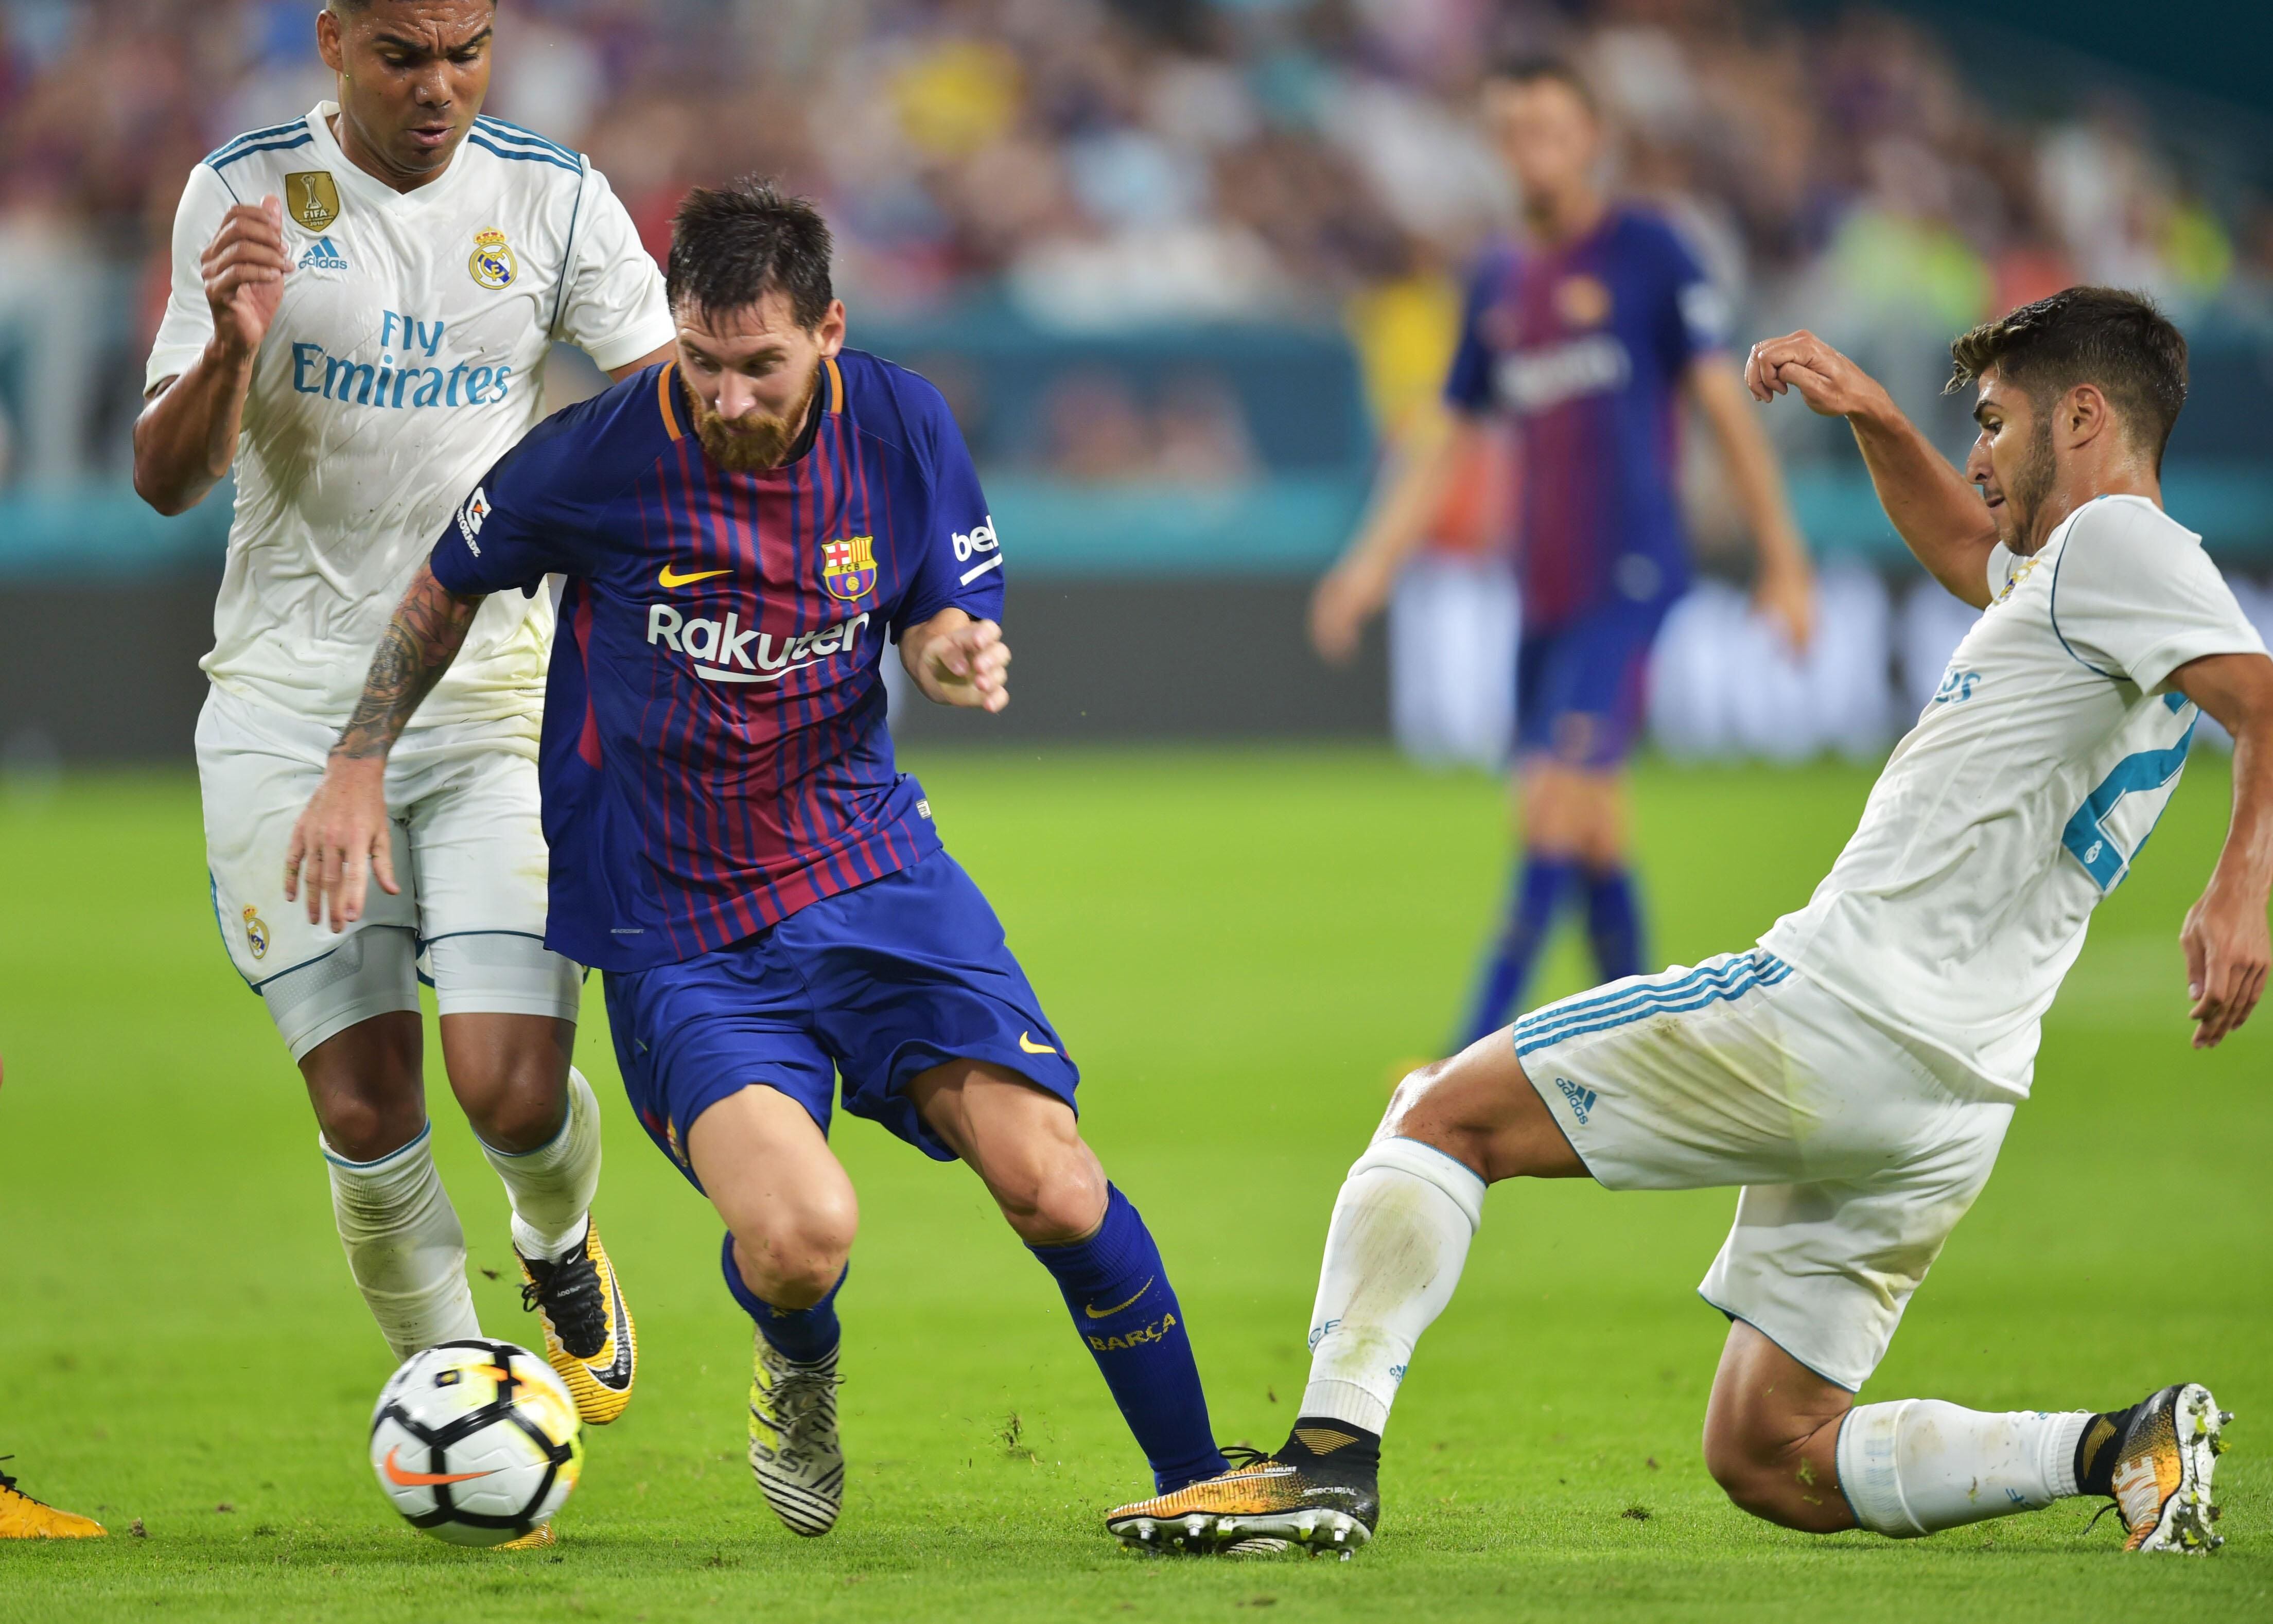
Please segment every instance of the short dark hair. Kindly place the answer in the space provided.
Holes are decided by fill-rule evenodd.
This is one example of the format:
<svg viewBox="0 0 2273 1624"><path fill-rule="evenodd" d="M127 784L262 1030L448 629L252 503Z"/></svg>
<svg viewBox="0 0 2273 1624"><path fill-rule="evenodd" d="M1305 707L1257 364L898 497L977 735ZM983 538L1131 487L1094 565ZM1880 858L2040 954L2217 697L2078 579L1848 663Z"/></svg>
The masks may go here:
<svg viewBox="0 0 2273 1624"><path fill-rule="evenodd" d="M676 213L665 285L672 309L714 315L747 308L775 290L787 295L797 326L810 331L824 318L834 298L830 273L832 237L824 218L809 200L786 194L769 179L747 176L719 188L698 188L690 192Z"/></svg>
<svg viewBox="0 0 2273 1624"><path fill-rule="evenodd" d="M2113 403L2134 444L2151 451L2157 470L2170 434L2184 404L2187 389L2187 346L2185 338L2145 295L2104 287L2076 286L2018 308L1961 335L1951 345L1954 370L1946 392L1956 393L1992 367L2040 406L2082 383L2094 385Z"/></svg>
<svg viewBox="0 0 2273 1624"><path fill-rule="evenodd" d="M1489 79L1524 86L1548 82L1557 83L1571 90L1592 115L1601 116L1600 102L1593 88L1578 68L1565 57L1533 52L1506 54L1495 59L1487 75Z"/></svg>

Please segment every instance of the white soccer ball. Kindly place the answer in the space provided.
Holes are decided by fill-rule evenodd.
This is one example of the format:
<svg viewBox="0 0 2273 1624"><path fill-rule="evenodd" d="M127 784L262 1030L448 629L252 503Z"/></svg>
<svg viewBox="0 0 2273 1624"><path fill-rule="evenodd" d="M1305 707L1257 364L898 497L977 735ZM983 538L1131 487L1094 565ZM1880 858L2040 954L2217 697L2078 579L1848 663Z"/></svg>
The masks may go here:
<svg viewBox="0 0 2273 1624"><path fill-rule="evenodd" d="M376 1403L370 1440L371 1462L382 1490L410 1524L450 1543L477 1546L497 1545L529 1533L554 1516L577 1481L584 1460L578 1413L566 1385L541 1357L509 1343L461 1339L415 1353L389 1380Z"/></svg>

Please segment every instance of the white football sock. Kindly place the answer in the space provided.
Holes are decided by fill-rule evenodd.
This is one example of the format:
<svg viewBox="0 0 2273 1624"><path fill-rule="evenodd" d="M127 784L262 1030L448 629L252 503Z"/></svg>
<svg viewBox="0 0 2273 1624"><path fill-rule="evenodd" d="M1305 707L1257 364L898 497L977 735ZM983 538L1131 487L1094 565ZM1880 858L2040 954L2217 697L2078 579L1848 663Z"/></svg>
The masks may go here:
<svg viewBox="0 0 2273 1624"><path fill-rule="evenodd" d="M431 1159L430 1124L407 1146L374 1162L358 1164L341 1158L319 1134L332 1186L335 1221L352 1276L386 1338L400 1359L438 1343L481 1336L465 1272L466 1257L461 1228Z"/></svg>
<svg viewBox="0 0 2273 1624"><path fill-rule="evenodd" d="M1835 1460L1840 1486L1862 1526L1892 1537L1907 1538L2043 1507L2078 1492L2074 1471L2074 1452L2092 1412L1977 1412L1940 1401L1914 1399L1859 1406L1849 1412L1837 1439Z"/></svg>
<svg viewBox="0 0 2273 1624"><path fill-rule="evenodd" d="M483 1144L484 1155L505 1185L513 1208L512 1233L515 1247L523 1257L553 1261L582 1239L599 1178L602 1153L599 1106L589 1083L573 1066L566 1079L566 1119L552 1140L529 1153L514 1154Z"/></svg>
<svg viewBox="0 0 2273 1624"><path fill-rule="evenodd" d="M1312 1367L1299 1415L1339 1418L1371 1433L1381 1433L1419 1337L1450 1302L1481 1216L1485 1182L1452 1156L1411 1138L1384 1138L1372 1144L1351 1168L1333 1210L1311 1322Z"/></svg>

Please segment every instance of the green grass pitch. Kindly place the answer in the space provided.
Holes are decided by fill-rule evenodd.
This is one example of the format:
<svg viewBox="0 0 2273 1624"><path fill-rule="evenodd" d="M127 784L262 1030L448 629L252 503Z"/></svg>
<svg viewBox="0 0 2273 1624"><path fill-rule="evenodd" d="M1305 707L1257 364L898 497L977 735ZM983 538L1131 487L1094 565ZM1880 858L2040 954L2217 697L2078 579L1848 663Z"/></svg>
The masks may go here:
<svg viewBox="0 0 2273 1624"><path fill-rule="evenodd" d="M611 1112L600 1215L640 1321L644 1369L629 1416L598 1432L556 1550L521 1557L446 1548L401 1525L371 1483L362 1440L389 1358L350 1288L332 1231L312 1119L259 1004L238 985L213 936L194 787L184 776L94 778L0 796L0 1447L32 1491L109 1523L105 1542L0 1548L0 1620L852 1620L1561 1619L2273 1618L2272 1014L2210 1056L2187 1049L2176 932L2225 827L2225 767L2199 759L2140 871L2102 909L1995 1177L1923 1290L1869 1396L1932 1395L1983 1407L2113 1406L2172 1379L2206 1379L2240 1418L2221 1475L2230 1546L2211 1560L2127 1560L2084 1501L1913 1543L1788 1535L1733 1511L1703 1472L1696 1440L1722 1325L1692 1292L1729 1219L1729 1193L1613 1196L1584 1184L1496 1189L1460 1295L1422 1347L1390 1434L1382 1537L1354 1562L1147 1560L1111 1545L1098 1513L1145 1488L1142 1466L1054 1294L963 1169L933 1164L866 1124L841 1118L836 1141L860 1187L865 1224L844 1303L849 1501L833 1536L801 1543L766 1512L741 1461L749 1328L715 1279L718 1224L625 1111L593 987L581 1058ZM1276 1443L1302 1387L1305 1323L1329 1205L1400 1062L1446 1034L1503 883L1504 815L1492 782L1421 774L1376 751L934 753L917 760L952 849L981 880L1084 1070L1085 1126L1111 1171L1148 1216L1176 1273L1222 1438ZM1857 767L1688 771L1652 764L1639 777L1640 832L1658 957L1682 962L1741 945L1809 893L1851 827L1872 776ZM470 1237L476 1295L491 1333L533 1339L513 1287L503 1199L436 1071L438 1150ZM1545 992L1577 986L1580 958L1564 946Z"/></svg>

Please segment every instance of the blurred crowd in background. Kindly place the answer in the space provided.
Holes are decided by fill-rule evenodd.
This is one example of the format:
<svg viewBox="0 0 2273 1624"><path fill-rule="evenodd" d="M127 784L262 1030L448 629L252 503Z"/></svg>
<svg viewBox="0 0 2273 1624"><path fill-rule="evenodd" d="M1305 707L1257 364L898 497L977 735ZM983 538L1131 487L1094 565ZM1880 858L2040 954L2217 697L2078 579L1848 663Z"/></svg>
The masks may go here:
<svg viewBox="0 0 2273 1624"><path fill-rule="evenodd" d="M1465 261L1512 220L1513 200L1473 116L1482 67L1511 49L1558 49L1583 61L1620 126L1620 186L1674 214L1756 332L1809 323L1886 367L1906 398L1930 400L1949 331L2079 278L2153 289L2186 321L2273 326L2273 204L2221 152L2104 93L2047 91L2039 64L2025 106L1999 105L1983 88L2016 76L1968 73L1940 35L1864 7L1804 20L1746 0L502 0L493 112L590 152L661 254L673 206L692 183L764 170L823 200L840 236L842 283L859 316L938 314L991 300L1043 329L1078 332L1218 319L1342 324L1358 351L1374 419L1386 426L1437 383ZM48 479L118 468L146 340L162 298L169 219L189 167L234 133L303 113L330 88L311 43L317 0L6 0L0 4L0 370L37 371L38 423L12 424L18 472ZM1002 453L1072 480L1238 481L1256 472L1249 428L1216 380L1185 370L1153 399L1094 369L1070 375L1044 432Z"/></svg>

